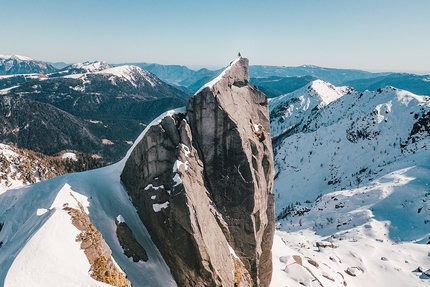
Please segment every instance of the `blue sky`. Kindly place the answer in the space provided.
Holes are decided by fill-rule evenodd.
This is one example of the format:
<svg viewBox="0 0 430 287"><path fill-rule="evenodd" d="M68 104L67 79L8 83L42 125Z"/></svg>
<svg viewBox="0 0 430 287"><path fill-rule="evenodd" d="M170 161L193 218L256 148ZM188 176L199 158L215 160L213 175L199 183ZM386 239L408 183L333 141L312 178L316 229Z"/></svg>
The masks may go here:
<svg viewBox="0 0 430 287"><path fill-rule="evenodd" d="M90 60L104 60L111 63L134 62L151 62L163 64L182 64L193 68L202 67L216 68L224 66L234 59L239 51L250 60L250 64L295 66L309 64L327 67L360 69L374 71L399 71L423 73L430 73L430 1L424 0L279 0L254 1L236 0L232 1L176 0L75 0L71 1L61 0L54 1L38 0L0 0L0 54L18 54L45 61L63 61L67 63Z"/></svg>

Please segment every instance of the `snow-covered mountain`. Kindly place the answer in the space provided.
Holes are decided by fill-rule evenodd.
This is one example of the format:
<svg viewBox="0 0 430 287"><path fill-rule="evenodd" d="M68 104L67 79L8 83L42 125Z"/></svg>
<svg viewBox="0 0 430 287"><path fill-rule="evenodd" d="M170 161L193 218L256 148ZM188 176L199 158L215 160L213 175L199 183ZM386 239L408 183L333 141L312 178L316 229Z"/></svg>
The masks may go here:
<svg viewBox="0 0 430 287"><path fill-rule="evenodd" d="M43 74L55 72L57 69L51 65L45 62L35 60L25 56L15 55L0 55L0 75L25 74Z"/></svg>
<svg viewBox="0 0 430 287"><path fill-rule="evenodd" d="M1 140L18 144L19 146L28 148L51 155L59 152L63 149L70 149L99 154L105 160L109 162L118 160L123 157L133 141L151 120L167 109L183 106L190 95L179 90L163 82L153 74L136 66L123 66L113 67L103 62L88 62L73 65L65 70L42 76L36 75L13 75L0 77L0 82L3 114L0 119L4 124L4 131L0 136ZM69 122L61 119L66 118L73 118L72 123L79 123L83 128L74 132L74 135L57 136L56 133L66 133L71 130L63 125ZM37 141L21 133L37 134L39 130L44 128L48 123L51 129L58 132L44 131L45 137L43 141ZM51 115L58 114L61 109L60 117L49 117L50 113L45 111L53 110L57 108ZM41 125L33 118L42 118L45 125ZM34 107L31 109L22 109L23 104Z"/></svg>
<svg viewBox="0 0 430 287"><path fill-rule="evenodd" d="M164 65L152 63L131 63L131 65L135 65L154 74L161 79L166 82L175 86L183 87L187 88L191 86L190 90L194 92L196 91L205 83L216 77L217 75L223 71L223 68L215 71L204 68L197 70L191 70L185 66L177 65ZM206 79L206 82L202 83L197 87L196 82L200 82L202 79Z"/></svg>
<svg viewBox="0 0 430 287"><path fill-rule="evenodd" d="M141 88L150 85L151 87L155 87L158 85L166 84L163 82L153 74L138 67L134 66L127 65L114 67L102 65L98 64L94 70L92 65L81 66L80 68L76 68L65 70L70 75L65 75L64 78L71 79L78 79L82 81L83 85L91 83L91 79L92 79L98 75L103 75L104 78L107 78L111 85L116 86L120 84L121 86L130 85L136 88ZM154 97L159 96L161 95L155 95L154 93ZM81 89L85 90L85 86ZM81 71L77 74L76 71ZM69 72L73 70L73 73Z"/></svg>
<svg viewBox="0 0 430 287"><path fill-rule="evenodd" d="M290 282L291 286L300 286L300 282L307 286L336 286L344 282L351 286L426 286L430 279L422 272L430 268L428 245L430 241L430 178L430 149L430 98L390 87L373 92L357 92L349 88L334 86L317 80L305 88L270 101L271 127L275 139L274 144L276 176L274 190L276 197L276 212L279 230L277 235L282 239L275 243L274 252L278 259L274 263L285 271L271 285L278 286L275 282Z"/></svg>
<svg viewBox="0 0 430 287"><path fill-rule="evenodd" d="M295 177L310 173L309 168L301 168L305 166L314 166L318 172L318 177L324 181L326 187L319 186L320 182L313 178L314 187L321 193L351 187L355 181L359 185L375 178L393 164L418 152L425 152L428 147L430 98L426 96L418 96L406 91L398 90L390 87L374 92L355 92L348 88L337 88L323 82L317 81L311 84L305 93L301 90L275 99L270 102L271 108L271 125L273 138L277 138L275 146L279 175L288 173L294 170L293 166L299 168L294 173ZM304 193L300 192L295 196L299 201L303 199ZM354 164L348 164L352 158ZM321 169L321 164L326 167ZM287 166L282 164L288 162Z"/></svg>
<svg viewBox="0 0 430 287"><path fill-rule="evenodd" d="M104 69L97 72L95 74L111 75L110 80L114 83L116 82L115 77L122 81L126 80L130 82L134 87L142 87L149 84L153 87L164 84L160 79L153 74L136 66L125 65L123 66L113 67L108 69Z"/></svg>
<svg viewBox="0 0 430 287"><path fill-rule="evenodd" d="M305 121L312 119L317 112L335 100L352 91L352 89L348 87L336 87L329 83L319 80L315 80L310 84L291 93L275 98L270 101L271 111L271 134L273 138L277 139L280 137L287 136L295 132L296 129Z"/></svg>
<svg viewBox="0 0 430 287"><path fill-rule="evenodd" d="M94 72L103 70L108 69L113 67L113 66L104 61L85 61L87 62L79 63L75 63L68 67L64 68L64 70L77 69L81 69L85 71L86 72Z"/></svg>

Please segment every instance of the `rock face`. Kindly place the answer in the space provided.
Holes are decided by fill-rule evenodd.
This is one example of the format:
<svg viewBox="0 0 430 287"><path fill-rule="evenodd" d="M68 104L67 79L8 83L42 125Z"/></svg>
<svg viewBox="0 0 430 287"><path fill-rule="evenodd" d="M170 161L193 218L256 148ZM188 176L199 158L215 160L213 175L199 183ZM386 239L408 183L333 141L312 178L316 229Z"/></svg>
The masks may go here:
<svg viewBox="0 0 430 287"><path fill-rule="evenodd" d="M169 114L151 126L131 154L124 168L121 179L151 236L169 266L178 286L269 286L272 272L271 249L274 232L274 200L272 189L274 173L267 97L249 84L248 59L238 58L216 79L206 85L189 101L185 112Z"/></svg>

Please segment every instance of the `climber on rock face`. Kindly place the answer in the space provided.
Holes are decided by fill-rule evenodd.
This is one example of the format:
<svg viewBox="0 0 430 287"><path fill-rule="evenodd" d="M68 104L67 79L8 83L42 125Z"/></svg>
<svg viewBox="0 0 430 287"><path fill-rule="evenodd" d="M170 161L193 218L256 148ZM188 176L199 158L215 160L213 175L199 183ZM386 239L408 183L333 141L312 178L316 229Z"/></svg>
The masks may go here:
<svg viewBox="0 0 430 287"><path fill-rule="evenodd" d="M238 53L238 57L241 57L241 53L239 51Z"/></svg>

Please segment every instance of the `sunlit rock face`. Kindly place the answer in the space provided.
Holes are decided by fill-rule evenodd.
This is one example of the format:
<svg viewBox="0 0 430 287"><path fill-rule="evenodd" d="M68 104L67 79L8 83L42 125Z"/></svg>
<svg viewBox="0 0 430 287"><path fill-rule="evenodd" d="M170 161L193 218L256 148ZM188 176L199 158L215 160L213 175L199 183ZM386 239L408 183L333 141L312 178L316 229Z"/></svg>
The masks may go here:
<svg viewBox="0 0 430 287"><path fill-rule="evenodd" d="M133 151L124 168L121 178L142 220L167 263L179 286L269 286L272 272L271 249L274 232L274 199L272 193L274 171L267 99L265 95L249 84L248 59L238 58L216 79L202 87L188 103L185 111L170 114L151 126Z"/></svg>

